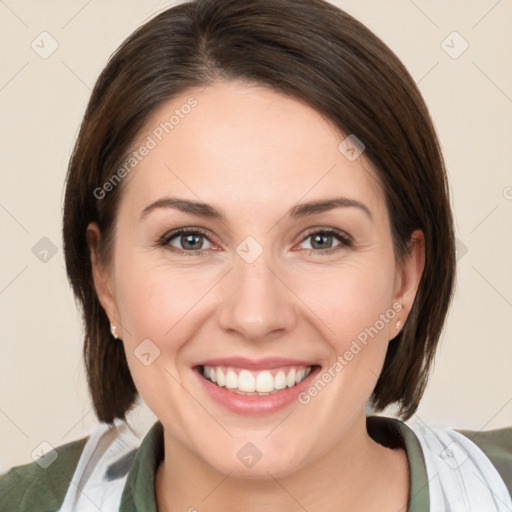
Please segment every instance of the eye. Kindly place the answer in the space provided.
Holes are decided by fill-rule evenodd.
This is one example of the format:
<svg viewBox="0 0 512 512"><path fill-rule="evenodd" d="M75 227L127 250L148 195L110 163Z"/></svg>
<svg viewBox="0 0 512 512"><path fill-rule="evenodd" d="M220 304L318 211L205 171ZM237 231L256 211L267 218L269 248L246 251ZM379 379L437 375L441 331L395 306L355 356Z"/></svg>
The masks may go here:
<svg viewBox="0 0 512 512"><path fill-rule="evenodd" d="M328 228L311 232L304 237L301 243L303 243L311 239L309 243L309 247L304 247L310 250L310 253L317 253L321 254L334 252L345 247L350 247L352 244L352 240L346 235L332 228ZM338 241L337 245L333 245L334 241Z"/></svg>
<svg viewBox="0 0 512 512"><path fill-rule="evenodd" d="M167 234L160 240L160 245L169 247L173 251L185 253L188 255L193 255L198 254L203 250L212 248L211 243L203 230L182 228L182 229ZM206 247L203 245L206 240L211 245Z"/></svg>
<svg viewBox="0 0 512 512"><path fill-rule="evenodd" d="M158 245L168 247L171 251L189 255L197 255L208 249L212 249L213 246L207 235L203 230L196 228L181 228L181 229L168 233L162 237ZM331 253L341 249L352 245L352 239L347 235L339 231L332 228L325 228L309 232L302 240L301 245L311 239L309 246L304 248L311 253L320 254ZM204 246L206 241L210 246Z"/></svg>

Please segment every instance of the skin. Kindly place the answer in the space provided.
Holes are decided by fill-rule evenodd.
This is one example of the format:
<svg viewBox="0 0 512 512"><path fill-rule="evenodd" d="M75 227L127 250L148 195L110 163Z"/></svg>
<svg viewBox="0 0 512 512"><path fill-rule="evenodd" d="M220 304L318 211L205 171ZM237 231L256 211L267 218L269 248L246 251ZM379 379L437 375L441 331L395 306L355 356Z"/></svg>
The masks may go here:
<svg viewBox="0 0 512 512"><path fill-rule="evenodd" d="M264 510L391 511L407 510L410 471L404 451L387 449L370 438L365 426L365 406L381 371L389 341L397 335L396 320L406 322L424 266L423 234L417 230L411 237L411 254L398 266L393 253L390 224L382 190L364 154L351 163L337 148L346 136L311 107L268 88L232 81L185 92L157 109L140 135L139 143L193 95L199 104L126 176L118 213L113 259L107 267L100 263L97 246L101 233L94 222L87 231L96 289L102 304L124 344L130 369L139 393L164 426L165 457L156 474L155 491L159 511L197 510L206 511ZM396 302L403 307L307 406L295 403L275 413L248 417L230 412L206 395L191 367L205 358L243 356L253 359L278 356L305 359L327 368L349 349L358 334L374 324ZM225 213L224 221L199 217L170 208L155 209L140 221L141 210L164 195L209 203ZM285 214L298 203L341 195L363 202L370 210L373 220L356 207L338 208L295 220ZM179 235L171 240L172 248L158 245L159 238L180 227L202 228L208 234L194 245L203 251L190 257ZM337 229L354 239L348 247L332 236L323 247L338 249L324 255L308 234L325 228ZM254 238L264 251L253 263L246 262L235 250L248 235ZM146 367L133 353L143 339L149 339L160 349L160 356ZM236 452L249 441L258 447L263 457L250 469L240 462Z"/></svg>

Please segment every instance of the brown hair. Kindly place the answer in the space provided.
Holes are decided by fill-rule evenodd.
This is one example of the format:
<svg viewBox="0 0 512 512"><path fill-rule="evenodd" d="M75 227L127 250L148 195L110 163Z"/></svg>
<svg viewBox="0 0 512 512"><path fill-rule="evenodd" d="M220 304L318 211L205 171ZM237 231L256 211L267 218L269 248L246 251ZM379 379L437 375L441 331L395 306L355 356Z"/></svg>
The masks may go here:
<svg viewBox="0 0 512 512"><path fill-rule="evenodd" d="M405 420L414 413L422 396L452 295L455 275L455 245L447 179L442 155L429 113L415 83L398 58L378 37L350 15L322 0L199 0L177 5L157 15L134 32L112 56L95 84L68 167L63 214L63 239L68 278L83 314L85 325L84 358L93 405L98 419L108 423L124 418L138 395L129 371L123 344L112 339L108 317L100 304L93 283L90 258L85 234L89 222L97 222L102 234L100 249L103 264L110 263L117 207L123 188L121 183L100 200L94 192L106 182L120 166L149 116L164 102L192 87L206 86L217 79L236 79L267 86L306 103L333 122L344 134L354 134L365 144L365 155L375 169L384 191L391 224L395 258L399 263L406 254L412 231L419 228L425 234L425 266L413 307L401 332L388 348L384 366L370 400L376 411L397 403L399 415Z"/></svg>

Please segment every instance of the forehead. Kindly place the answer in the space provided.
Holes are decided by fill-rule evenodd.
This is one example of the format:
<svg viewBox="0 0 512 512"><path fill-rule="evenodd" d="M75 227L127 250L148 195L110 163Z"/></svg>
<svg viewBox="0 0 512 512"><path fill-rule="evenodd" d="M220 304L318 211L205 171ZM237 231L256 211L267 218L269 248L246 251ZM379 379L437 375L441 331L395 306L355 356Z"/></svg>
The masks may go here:
<svg viewBox="0 0 512 512"><path fill-rule="evenodd" d="M164 195L177 195L218 205L223 209L264 207L277 213L303 199L311 200L328 195L341 195L372 204L377 214L383 213L384 199L374 171L363 155L355 160L349 160L338 146L347 137L321 114L305 104L269 88L237 82L219 82L202 89L191 89L163 104L154 112L132 146L139 159L127 178L122 202L142 210L146 204Z"/></svg>

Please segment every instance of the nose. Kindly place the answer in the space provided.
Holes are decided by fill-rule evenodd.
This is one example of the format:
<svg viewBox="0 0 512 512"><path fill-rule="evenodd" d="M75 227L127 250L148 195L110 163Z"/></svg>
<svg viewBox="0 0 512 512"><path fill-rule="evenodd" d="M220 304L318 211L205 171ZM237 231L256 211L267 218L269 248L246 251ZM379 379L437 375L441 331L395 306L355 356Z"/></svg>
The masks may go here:
<svg viewBox="0 0 512 512"><path fill-rule="evenodd" d="M297 321L295 296L283 278L273 267L272 263L265 258L265 250L254 262L248 263L241 258L237 256L232 270L221 283L221 302L218 312L218 320L222 329L232 334L237 333L240 337L253 341L259 341L280 336L293 329Z"/></svg>

